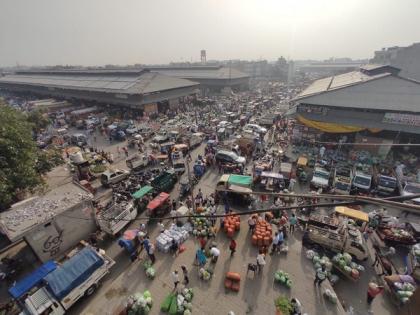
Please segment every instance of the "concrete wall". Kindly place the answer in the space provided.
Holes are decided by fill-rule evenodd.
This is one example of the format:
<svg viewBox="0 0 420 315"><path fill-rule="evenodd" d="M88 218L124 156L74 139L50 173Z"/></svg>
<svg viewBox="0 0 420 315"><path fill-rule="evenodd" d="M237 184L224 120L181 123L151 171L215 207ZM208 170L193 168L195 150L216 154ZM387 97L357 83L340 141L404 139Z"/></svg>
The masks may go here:
<svg viewBox="0 0 420 315"><path fill-rule="evenodd" d="M93 207L91 201L85 201L75 206L60 214L47 223L41 225L29 232L24 238L25 240L32 249L37 257L43 262L62 256L66 252L79 243L80 240L87 239L89 235L97 230Z"/></svg>

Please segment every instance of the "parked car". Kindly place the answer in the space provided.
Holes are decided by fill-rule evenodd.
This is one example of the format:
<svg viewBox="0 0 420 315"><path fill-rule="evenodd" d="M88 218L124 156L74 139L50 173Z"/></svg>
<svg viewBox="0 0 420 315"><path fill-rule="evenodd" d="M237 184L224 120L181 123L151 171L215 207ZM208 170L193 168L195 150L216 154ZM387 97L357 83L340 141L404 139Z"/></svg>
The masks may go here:
<svg viewBox="0 0 420 315"><path fill-rule="evenodd" d="M109 186L109 185L118 183L125 179L129 177L129 171L125 170L108 170L104 172L103 172L101 176L101 182L103 186Z"/></svg>
<svg viewBox="0 0 420 315"><path fill-rule="evenodd" d="M87 144L87 139L86 135L79 133L75 134L73 134L70 139L71 144L78 145L78 146L82 146Z"/></svg>
<svg viewBox="0 0 420 315"><path fill-rule="evenodd" d="M128 135L132 135L138 133L139 130L138 129L136 126L132 125L133 126L129 126L125 131Z"/></svg>
<svg viewBox="0 0 420 315"><path fill-rule="evenodd" d="M246 165L246 161L245 157L240 156L235 153L236 152L230 151L221 150L216 153L215 158L218 163L233 163Z"/></svg>

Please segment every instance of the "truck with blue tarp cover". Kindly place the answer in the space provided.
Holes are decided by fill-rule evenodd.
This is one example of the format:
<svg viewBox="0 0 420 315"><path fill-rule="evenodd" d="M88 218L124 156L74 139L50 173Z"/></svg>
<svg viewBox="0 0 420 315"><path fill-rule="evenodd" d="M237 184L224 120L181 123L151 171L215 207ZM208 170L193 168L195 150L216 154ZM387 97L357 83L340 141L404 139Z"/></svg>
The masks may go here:
<svg viewBox="0 0 420 315"><path fill-rule="evenodd" d="M10 295L17 301L22 310L22 315L39 315L43 314L62 315L76 302L82 297L91 295L98 286L101 279L108 274L110 269L115 263L112 259L107 256L102 250L96 249L82 242L83 248L77 247L67 255L64 262L59 264L53 261L49 261L24 278L13 285L9 290Z"/></svg>

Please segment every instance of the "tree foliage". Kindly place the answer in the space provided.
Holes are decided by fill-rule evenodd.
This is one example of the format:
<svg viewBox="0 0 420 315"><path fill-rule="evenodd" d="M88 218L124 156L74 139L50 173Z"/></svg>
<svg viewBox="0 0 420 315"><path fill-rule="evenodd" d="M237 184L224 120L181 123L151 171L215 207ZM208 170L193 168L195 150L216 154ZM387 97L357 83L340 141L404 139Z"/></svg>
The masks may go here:
<svg viewBox="0 0 420 315"><path fill-rule="evenodd" d="M39 174L37 168L38 154L39 152L35 142L33 141L31 133L33 125L29 123L26 116L22 113L9 107L0 104L0 209L6 209L12 203L18 200L18 196L23 192L27 190L31 190L41 183L42 179Z"/></svg>
<svg viewBox="0 0 420 315"><path fill-rule="evenodd" d="M50 118L48 116L44 111L36 109L31 111L27 114L27 121L31 123L33 127L33 131L37 134L42 130L46 128L51 122Z"/></svg>

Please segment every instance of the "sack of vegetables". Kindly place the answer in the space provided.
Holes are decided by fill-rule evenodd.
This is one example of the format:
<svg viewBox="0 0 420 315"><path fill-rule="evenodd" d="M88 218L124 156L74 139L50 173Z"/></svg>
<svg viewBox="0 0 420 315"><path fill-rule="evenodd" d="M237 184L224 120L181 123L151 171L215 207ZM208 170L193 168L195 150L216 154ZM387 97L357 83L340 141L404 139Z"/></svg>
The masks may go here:
<svg viewBox="0 0 420 315"><path fill-rule="evenodd" d="M274 277L275 281L281 283L281 284L286 286L287 288L291 288L292 284L292 280L290 278L289 274L283 271L284 270L280 270L276 272L275 271Z"/></svg>

